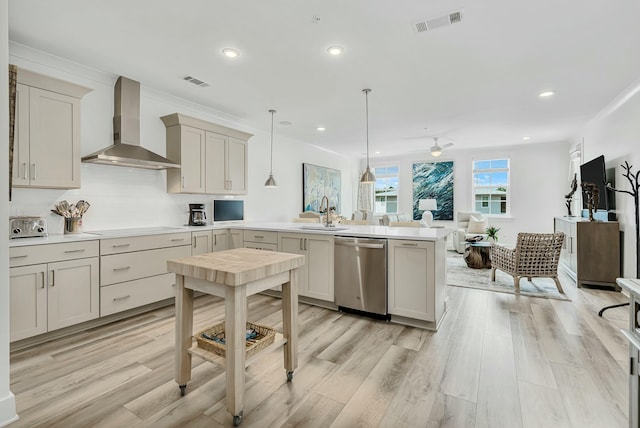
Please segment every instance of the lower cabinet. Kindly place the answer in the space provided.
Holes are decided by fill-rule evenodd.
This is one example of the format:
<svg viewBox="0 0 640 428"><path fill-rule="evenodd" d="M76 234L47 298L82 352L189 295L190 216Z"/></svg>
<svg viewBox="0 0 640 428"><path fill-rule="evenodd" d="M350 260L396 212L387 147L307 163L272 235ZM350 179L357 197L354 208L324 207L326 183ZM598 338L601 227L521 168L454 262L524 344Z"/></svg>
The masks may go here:
<svg viewBox="0 0 640 428"><path fill-rule="evenodd" d="M239 229L229 229L228 234L228 249L241 248L243 247L243 230Z"/></svg>
<svg viewBox="0 0 640 428"><path fill-rule="evenodd" d="M287 253L300 254L305 256L305 265L300 269L299 282L299 295L316 299L333 302L334 300L334 240L333 236L314 234L280 233L279 236L279 250Z"/></svg>
<svg viewBox="0 0 640 428"><path fill-rule="evenodd" d="M192 232L192 250L191 255L196 255L225 250L229 249L229 237L227 229L223 230L210 230L198 232Z"/></svg>
<svg viewBox="0 0 640 428"><path fill-rule="evenodd" d="M94 319L99 318L99 257L89 258L10 268L10 341L16 341Z"/></svg>
<svg viewBox="0 0 640 428"><path fill-rule="evenodd" d="M431 241L388 240L388 312L393 315L435 323L441 319L445 311L446 299L446 260L437 260L437 257L446 257L446 250L435 246L445 246L445 240Z"/></svg>
<svg viewBox="0 0 640 428"><path fill-rule="evenodd" d="M167 272L167 260L177 258L189 257L192 253L192 245L189 245L190 233L186 232L173 234L106 239L101 240L101 247L111 253L100 256L100 315L105 316L175 297L175 274ZM134 249L138 251L129 251Z"/></svg>

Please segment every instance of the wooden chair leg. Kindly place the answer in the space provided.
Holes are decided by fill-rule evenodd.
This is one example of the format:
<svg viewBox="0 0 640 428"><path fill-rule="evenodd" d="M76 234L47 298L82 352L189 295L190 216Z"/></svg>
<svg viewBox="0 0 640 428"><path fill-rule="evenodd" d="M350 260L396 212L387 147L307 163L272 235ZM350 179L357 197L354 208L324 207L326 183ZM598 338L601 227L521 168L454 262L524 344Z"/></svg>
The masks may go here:
<svg viewBox="0 0 640 428"><path fill-rule="evenodd" d="M521 277L518 275L514 275L514 283L515 291L516 293L520 293L520 281Z"/></svg>
<svg viewBox="0 0 640 428"><path fill-rule="evenodd" d="M553 277L553 279L559 292L562 294L564 294L564 292L560 282L558 278L559 277Z"/></svg>
<svg viewBox="0 0 640 428"><path fill-rule="evenodd" d="M491 281L495 282L495 275L496 269L497 268L493 267L491 269Z"/></svg>

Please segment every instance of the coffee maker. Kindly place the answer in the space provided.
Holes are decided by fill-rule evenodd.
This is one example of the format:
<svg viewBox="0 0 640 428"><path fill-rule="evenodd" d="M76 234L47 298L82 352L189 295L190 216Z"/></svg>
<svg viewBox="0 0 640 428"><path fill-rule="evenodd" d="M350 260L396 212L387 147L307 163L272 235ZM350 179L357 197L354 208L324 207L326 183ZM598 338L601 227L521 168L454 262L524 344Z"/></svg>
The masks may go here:
<svg viewBox="0 0 640 428"><path fill-rule="evenodd" d="M206 214L204 210L204 204L196 203L198 204L189 204L189 220L188 224L191 226L204 226L207 224L206 219Z"/></svg>

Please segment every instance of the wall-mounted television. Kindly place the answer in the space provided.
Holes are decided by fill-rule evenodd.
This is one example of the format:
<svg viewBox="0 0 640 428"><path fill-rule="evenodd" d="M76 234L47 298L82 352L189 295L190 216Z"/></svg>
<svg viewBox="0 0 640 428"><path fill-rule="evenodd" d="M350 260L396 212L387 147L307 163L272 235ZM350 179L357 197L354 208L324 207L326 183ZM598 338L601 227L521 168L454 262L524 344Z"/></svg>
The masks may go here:
<svg viewBox="0 0 640 428"><path fill-rule="evenodd" d="M214 215L213 222L228 221L233 221L244 220L244 200L214 200L213 217Z"/></svg>
<svg viewBox="0 0 640 428"><path fill-rule="evenodd" d="M609 208L608 193L606 187L607 180L606 177L606 172L604 156L602 155L590 161L585 163L580 166L581 182L584 183L593 183L597 185L599 190L599 200L597 209L602 210L608 210ZM587 203L587 197L585 191L582 190L583 209L588 208Z"/></svg>

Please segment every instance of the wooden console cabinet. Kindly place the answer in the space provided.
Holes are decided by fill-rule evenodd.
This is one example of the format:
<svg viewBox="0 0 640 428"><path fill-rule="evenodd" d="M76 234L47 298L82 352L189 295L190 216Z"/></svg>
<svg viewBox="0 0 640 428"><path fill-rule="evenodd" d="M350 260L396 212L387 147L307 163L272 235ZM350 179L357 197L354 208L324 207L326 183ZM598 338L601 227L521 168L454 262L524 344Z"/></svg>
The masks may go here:
<svg viewBox="0 0 640 428"><path fill-rule="evenodd" d="M616 278L620 277L620 249L619 222L605 222L597 221L591 222L581 217L556 217L554 221L555 232L565 232L565 237L560 258L560 264L565 270L576 282L578 289L584 285L595 285L617 287Z"/></svg>

